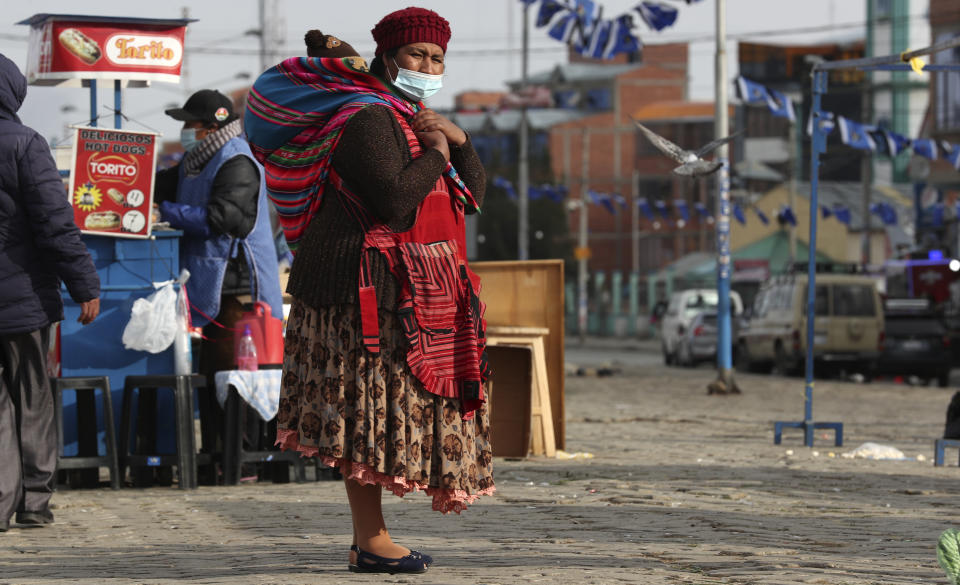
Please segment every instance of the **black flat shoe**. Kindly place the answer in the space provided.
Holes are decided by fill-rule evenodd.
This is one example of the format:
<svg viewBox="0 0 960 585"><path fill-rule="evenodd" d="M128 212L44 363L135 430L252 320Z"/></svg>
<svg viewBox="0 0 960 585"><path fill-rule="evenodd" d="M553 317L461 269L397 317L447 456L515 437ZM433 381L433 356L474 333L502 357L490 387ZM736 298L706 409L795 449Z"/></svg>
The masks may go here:
<svg viewBox="0 0 960 585"><path fill-rule="evenodd" d="M421 558L428 567L433 564L433 560L432 556L422 553L418 551L411 551L409 555L416 557ZM360 550L356 544L352 544L350 548L351 551L359 554Z"/></svg>
<svg viewBox="0 0 960 585"><path fill-rule="evenodd" d="M53 513L48 508L40 511L17 511L15 519L17 524L30 525L41 525L52 524L54 521Z"/></svg>
<svg viewBox="0 0 960 585"><path fill-rule="evenodd" d="M412 574L426 573L429 564L427 558L416 550L401 558L386 558L364 551L355 545L350 548L357 553L357 564L349 564L348 568L351 572L362 573L384 573L395 574L399 573Z"/></svg>

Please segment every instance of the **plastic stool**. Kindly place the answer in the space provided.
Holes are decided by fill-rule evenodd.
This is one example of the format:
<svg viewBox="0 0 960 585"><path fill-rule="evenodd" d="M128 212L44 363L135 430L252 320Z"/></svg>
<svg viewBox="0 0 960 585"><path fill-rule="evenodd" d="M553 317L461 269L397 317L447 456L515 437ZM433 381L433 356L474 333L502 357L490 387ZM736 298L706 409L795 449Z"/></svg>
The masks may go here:
<svg viewBox="0 0 960 585"><path fill-rule="evenodd" d="M194 387L206 387L206 380L204 376L196 375L137 375L126 377L124 386L119 447L119 455L121 472L127 467L146 466L176 465L178 469L178 481L180 489L195 489L197 485L197 465L196 442L194 434ZM171 388L174 394L176 455L168 455L131 453L129 447L134 391L141 395L148 391L154 392L160 388ZM143 436L142 429L138 429L138 436Z"/></svg>
<svg viewBox="0 0 960 585"><path fill-rule="evenodd" d="M224 407L225 424L223 458L223 485L236 485L240 484L241 467L243 463L262 463L279 464L286 463L293 466L294 478L297 483L305 482L305 472L304 459L296 451L281 451L273 445L273 439L276 435L276 417L270 421L262 421L252 408L248 407L232 385L228 388L228 394ZM259 437L252 437L257 444L248 450L244 448L243 439L242 419L244 410L250 415L258 418L256 425ZM273 480L277 482L276 475Z"/></svg>
<svg viewBox="0 0 960 585"><path fill-rule="evenodd" d="M120 489L120 477L114 428L113 411L109 378L105 376L99 377L68 377L54 378L50 380L55 402L55 419L58 445L57 462L57 469L82 469L107 467L110 475L110 484L112 489ZM97 452L97 432L96 409L94 401L97 389L100 390L104 420L106 451L105 455L88 455L64 456L63 407L62 394L64 390L75 390L78 413L83 409L93 413L92 421L78 415L78 435L88 435L78 438L78 442L85 443L92 440L92 451Z"/></svg>
<svg viewBox="0 0 960 585"><path fill-rule="evenodd" d="M944 455L945 448L960 448L960 440L954 439L945 439L941 438L935 440L935 455L934 462L935 466L942 466L944 463Z"/></svg>

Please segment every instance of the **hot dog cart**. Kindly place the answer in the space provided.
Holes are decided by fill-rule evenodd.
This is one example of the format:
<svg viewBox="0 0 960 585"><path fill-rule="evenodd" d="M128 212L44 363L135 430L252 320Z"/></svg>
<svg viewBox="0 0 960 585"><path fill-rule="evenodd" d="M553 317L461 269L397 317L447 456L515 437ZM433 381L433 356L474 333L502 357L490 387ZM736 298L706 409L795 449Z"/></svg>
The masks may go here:
<svg viewBox="0 0 960 585"><path fill-rule="evenodd" d="M148 87L153 82L179 83L186 27L191 19L152 19L53 14L37 14L17 24L30 25L27 77L29 84L87 89L90 96L90 121L75 129L72 162L60 173L69 184L69 195L84 241L93 258L101 281L101 314L90 326L82 327L76 321L81 308L64 292L65 320L60 324L57 347L52 351L54 376L109 376L115 413L114 420L119 422L124 380L127 375L170 374L174 372L173 348L155 354L125 349L120 339L135 300L153 293L155 283L176 279L179 274L179 231L153 231L150 221L158 146L157 133L123 131L123 90ZM71 391L63 395L65 455L92 448L77 443L77 402ZM104 85L113 89L113 129L101 127L97 91ZM159 449L173 451L173 432L159 432ZM161 395L158 413L170 413L173 405ZM161 430L172 426L172 413L156 425ZM104 430L101 422L98 431L99 450L103 451ZM81 418L91 419L94 412L80 412ZM97 412L97 419L103 422L103 412Z"/></svg>

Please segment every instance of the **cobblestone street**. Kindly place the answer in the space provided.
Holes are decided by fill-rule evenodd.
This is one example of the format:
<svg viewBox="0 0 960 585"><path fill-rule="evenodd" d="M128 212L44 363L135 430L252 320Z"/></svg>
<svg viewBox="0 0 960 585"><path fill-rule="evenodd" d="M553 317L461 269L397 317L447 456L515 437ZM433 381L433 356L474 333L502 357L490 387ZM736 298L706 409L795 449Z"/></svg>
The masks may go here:
<svg viewBox="0 0 960 585"><path fill-rule="evenodd" d="M483 499L458 517L433 513L425 496L384 497L388 522L399 542L434 555L436 563L425 576L358 576L345 571L351 523L343 487L337 482L294 484L257 483L184 492L170 488L60 491L54 498L56 525L41 529L14 528L0 536L0 584L96 583L103 584L228 583L232 585L310 583L511 583L778 584L857 584L948 583L934 554L939 533L956 525L958 467L956 453L948 453L948 467L933 467L933 441L941 432L952 389L824 381L816 385L814 412L816 419L843 421L847 444L838 448L820 432L813 449L804 448L800 431L787 431L782 445L772 444L773 421L803 418L803 380L739 374L741 396L706 396L705 386L713 377L713 370L664 368L646 347L618 348L568 349L567 362L614 359L621 372L611 377L570 376L567 380L567 453L593 453L594 458L495 460L498 495ZM909 460L879 461L846 458L841 455L868 441L898 447Z"/></svg>

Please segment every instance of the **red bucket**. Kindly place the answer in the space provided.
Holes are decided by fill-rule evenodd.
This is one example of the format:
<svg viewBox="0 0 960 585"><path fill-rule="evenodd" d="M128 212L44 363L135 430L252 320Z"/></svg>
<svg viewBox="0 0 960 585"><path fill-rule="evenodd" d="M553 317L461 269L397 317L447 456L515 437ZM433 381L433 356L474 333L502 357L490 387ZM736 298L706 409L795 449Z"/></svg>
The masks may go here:
<svg viewBox="0 0 960 585"><path fill-rule="evenodd" d="M236 324L235 341L238 343L245 326L249 326L257 351L258 363L261 367L267 365L281 365L283 361L283 343L282 320L272 316L269 305L257 300L254 304L252 311L243 314Z"/></svg>

